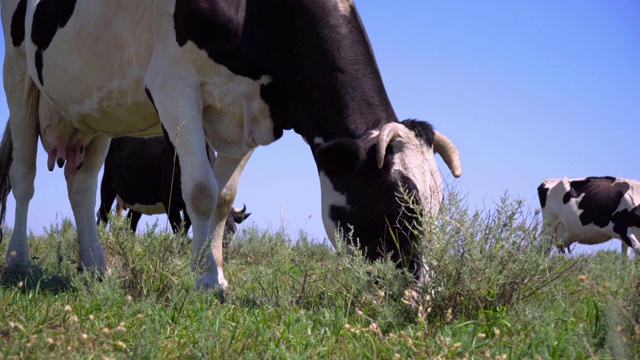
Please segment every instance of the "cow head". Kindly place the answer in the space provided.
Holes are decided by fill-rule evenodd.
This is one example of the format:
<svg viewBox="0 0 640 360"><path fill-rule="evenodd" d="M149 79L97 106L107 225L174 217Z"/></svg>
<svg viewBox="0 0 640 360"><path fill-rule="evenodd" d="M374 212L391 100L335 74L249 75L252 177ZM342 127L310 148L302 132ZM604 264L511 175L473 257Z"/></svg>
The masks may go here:
<svg viewBox="0 0 640 360"><path fill-rule="evenodd" d="M226 219L225 226L225 235L223 241L223 246L227 248L228 242L228 237L233 235L237 230L236 224L240 224L249 217L252 213L246 213L246 205L244 205L242 209L232 208L229 212Z"/></svg>
<svg viewBox="0 0 640 360"><path fill-rule="evenodd" d="M319 138L312 146L320 177L322 196L323 220L327 233L335 245L334 235L337 229L342 229L345 234L352 232L352 240L357 242L368 258L375 260L393 251L392 259L400 266L406 266L415 276L421 276L421 255L418 250L421 236L417 231L418 216L436 213L443 197L442 182L435 160L434 154L439 152L456 178L461 174L459 155L452 143L443 135L437 132L427 123L414 120L406 120L400 123L394 122L384 125L379 130L357 139L343 138L324 143ZM416 206L408 206L402 194L408 194Z"/></svg>

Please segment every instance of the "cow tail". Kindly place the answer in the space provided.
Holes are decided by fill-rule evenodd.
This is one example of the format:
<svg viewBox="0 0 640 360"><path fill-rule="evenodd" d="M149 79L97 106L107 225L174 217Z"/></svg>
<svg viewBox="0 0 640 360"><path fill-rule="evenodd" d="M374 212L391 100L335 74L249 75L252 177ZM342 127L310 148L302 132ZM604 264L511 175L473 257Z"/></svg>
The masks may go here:
<svg viewBox="0 0 640 360"><path fill-rule="evenodd" d="M11 186L9 173L12 162L13 144L11 133L10 122L7 121L6 127L0 143L0 242L2 241L3 231L2 233L5 218L7 198L11 190Z"/></svg>

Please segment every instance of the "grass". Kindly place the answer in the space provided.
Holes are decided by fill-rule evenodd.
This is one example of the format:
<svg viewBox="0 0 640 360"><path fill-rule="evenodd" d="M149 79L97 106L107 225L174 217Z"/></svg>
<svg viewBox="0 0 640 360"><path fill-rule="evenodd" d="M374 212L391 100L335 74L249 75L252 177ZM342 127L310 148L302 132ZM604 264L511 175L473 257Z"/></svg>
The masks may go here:
<svg viewBox="0 0 640 360"><path fill-rule="evenodd" d="M625 359L640 358L640 266L613 252L569 257L544 253L549 241L539 236L538 218L526 212L522 201L505 195L492 211L469 211L457 194L451 193L438 216L419 223L428 236L424 246L432 279L426 287L412 291L412 279L387 260L369 264L360 255L350 256L309 240L303 232L294 240L281 233L252 228L242 229L225 255L225 273L232 288L223 305L216 294L195 292L195 279L189 268L190 246L188 239L152 229L137 237L127 232L127 225L114 218L109 232L100 229L112 273L99 282L86 273L77 273L75 229L69 219L52 225L45 236L29 236L34 261L26 272L3 272L0 290L0 358L182 358L186 359L229 358L266 359L278 358L491 359ZM4 255L7 244L3 241L0 250Z"/></svg>

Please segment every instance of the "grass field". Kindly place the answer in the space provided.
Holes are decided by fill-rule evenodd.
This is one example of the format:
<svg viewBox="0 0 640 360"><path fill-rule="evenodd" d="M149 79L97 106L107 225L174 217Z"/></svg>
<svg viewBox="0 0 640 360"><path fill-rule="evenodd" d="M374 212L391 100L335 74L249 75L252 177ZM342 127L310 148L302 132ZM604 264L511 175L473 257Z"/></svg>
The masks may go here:
<svg viewBox="0 0 640 360"><path fill-rule="evenodd" d="M424 245L431 274L429 285L418 292L407 292L412 280L387 261L369 264L359 256L346 256L343 248L333 252L329 246L308 241L303 233L293 240L282 234L249 227L238 233L225 257L225 274L232 288L222 305L217 294L194 292L195 280L189 266L190 240L150 229L142 235L127 234L126 225L115 219L110 230L100 230L111 271L101 282L76 270L77 247L75 230L69 219L51 226L46 236L31 237L32 266L24 272L3 272L0 290L0 358L113 359L117 358L182 359L234 358L259 359L285 358L480 359L640 359L640 266L613 252L567 257L560 255L546 256L547 240L539 236L539 219L523 210L523 201L506 196L491 212L470 212L456 194L450 194L439 216L418 224L430 235ZM6 233L0 248L3 260L8 237Z"/></svg>

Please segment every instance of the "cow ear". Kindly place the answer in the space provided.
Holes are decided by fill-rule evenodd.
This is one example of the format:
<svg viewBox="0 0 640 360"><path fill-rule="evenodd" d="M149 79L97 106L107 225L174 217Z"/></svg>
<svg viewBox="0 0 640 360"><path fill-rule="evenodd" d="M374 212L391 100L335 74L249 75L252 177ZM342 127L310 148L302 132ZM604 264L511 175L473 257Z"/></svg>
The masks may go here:
<svg viewBox="0 0 640 360"><path fill-rule="evenodd" d="M315 149L314 154L319 171L323 171L329 178L340 177L349 174L360 164L364 156L362 149L356 141L349 139L338 139L321 145Z"/></svg>
<svg viewBox="0 0 640 360"><path fill-rule="evenodd" d="M241 223L248 218L251 214L252 213L241 213L239 214L235 214L233 215L234 219L234 223L235 222L239 224Z"/></svg>

